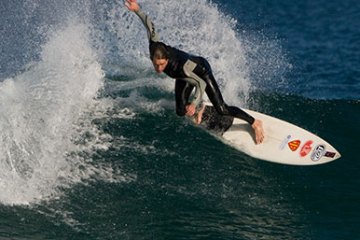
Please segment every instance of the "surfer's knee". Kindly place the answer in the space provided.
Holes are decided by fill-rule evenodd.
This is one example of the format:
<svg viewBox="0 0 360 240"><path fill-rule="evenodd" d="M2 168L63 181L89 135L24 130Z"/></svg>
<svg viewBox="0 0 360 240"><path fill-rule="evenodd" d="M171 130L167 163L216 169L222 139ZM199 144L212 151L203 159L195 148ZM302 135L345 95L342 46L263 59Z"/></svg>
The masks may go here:
<svg viewBox="0 0 360 240"><path fill-rule="evenodd" d="M214 106L216 110L218 113L218 114L223 115L229 115L229 112L227 107L224 103L224 105L219 105L215 107L216 106Z"/></svg>

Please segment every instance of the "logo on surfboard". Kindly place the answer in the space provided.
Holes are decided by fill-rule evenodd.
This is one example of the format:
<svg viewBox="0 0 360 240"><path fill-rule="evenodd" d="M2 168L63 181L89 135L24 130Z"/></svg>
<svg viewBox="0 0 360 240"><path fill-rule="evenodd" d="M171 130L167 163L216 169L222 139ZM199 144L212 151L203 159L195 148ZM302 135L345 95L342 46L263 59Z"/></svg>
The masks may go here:
<svg viewBox="0 0 360 240"><path fill-rule="evenodd" d="M318 161L324 156L325 152L325 145L321 145L321 144L317 146L316 147L312 153L311 156L312 161Z"/></svg>
<svg viewBox="0 0 360 240"><path fill-rule="evenodd" d="M301 143L301 141L299 140L294 140L290 142L289 141L288 145L291 151L293 151L293 152L297 150L299 147Z"/></svg>
<svg viewBox="0 0 360 240"><path fill-rule="evenodd" d="M284 139L279 147L280 150L283 150L290 140L291 139L291 135L286 135L288 136Z"/></svg>
<svg viewBox="0 0 360 240"><path fill-rule="evenodd" d="M301 149L300 152L300 156L303 157L307 156L310 152L312 150L312 146L311 146L313 143L314 142L310 140L306 142L305 143Z"/></svg>
<svg viewBox="0 0 360 240"><path fill-rule="evenodd" d="M330 158L334 158L336 154L335 152L328 152L328 151L323 155L326 157Z"/></svg>

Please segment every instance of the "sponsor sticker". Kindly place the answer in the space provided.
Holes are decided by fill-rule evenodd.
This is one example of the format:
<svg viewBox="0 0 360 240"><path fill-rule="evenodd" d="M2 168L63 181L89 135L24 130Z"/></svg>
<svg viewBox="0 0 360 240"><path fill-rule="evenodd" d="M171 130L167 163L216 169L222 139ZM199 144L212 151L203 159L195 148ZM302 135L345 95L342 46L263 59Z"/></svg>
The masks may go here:
<svg viewBox="0 0 360 240"><path fill-rule="evenodd" d="M328 152L328 151L323 155L326 157L330 158L334 158L336 154L335 152Z"/></svg>
<svg viewBox="0 0 360 240"><path fill-rule="evenodd" d="M279 148L281 150L283 150L288 142L290 141L291 137L291 135L288 135L282 142Z"/></svg>
<svg viewBox="0 0 360 240"><path fill-rule="evenodd" d="M316 162L317 161L318 161L324 156L325 152L325 145L317 145L313 152L312 152L311 156L311 160Z"/></svg>
<svg viewBox="0 0 360 240"><path fill-rule="evenodd" d="M310 140L306 142L305 143L301 149L300 152L300 156L303 157L307 156L310 152L312 150L312 146L311 146L313 143L314 142Z"/></svg>
<svg viewBox="0 0 360 240"><path fill-rule="evenodd" d="M289 141L288 145L291 151L296 151L299 147L301 143L301 141L299 140L294 140L290 142Z"/></svg>

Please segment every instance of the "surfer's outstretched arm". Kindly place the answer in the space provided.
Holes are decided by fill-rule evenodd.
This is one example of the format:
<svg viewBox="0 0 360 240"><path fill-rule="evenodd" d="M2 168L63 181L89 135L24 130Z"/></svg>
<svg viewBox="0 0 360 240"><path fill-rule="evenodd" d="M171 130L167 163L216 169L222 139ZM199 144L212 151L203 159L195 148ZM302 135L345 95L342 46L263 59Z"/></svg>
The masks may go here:
<svg viewBox="0 0 360 240"><path fill-rule="evenodd" d="M136 0L126 0L125 3L125 5L129 10L134 12L141 20L145 27L146 28L149 41L156 42L160 41L159 40L159 37L156 32L154 26L154 25L151 20L146 14L142 12L140 7Z"/></svg>

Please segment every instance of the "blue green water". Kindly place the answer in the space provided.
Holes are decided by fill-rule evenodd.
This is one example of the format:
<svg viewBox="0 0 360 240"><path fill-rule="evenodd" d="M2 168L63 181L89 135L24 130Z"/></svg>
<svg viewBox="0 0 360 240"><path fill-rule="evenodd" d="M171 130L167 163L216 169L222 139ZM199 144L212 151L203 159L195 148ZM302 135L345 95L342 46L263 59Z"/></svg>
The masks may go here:
<svg viewBox="0 0 360 240"><path fill-rule="evenodd" d="M192 0L140 1L142 7L153 19L163 41L192 53L207 56L227 102L257 110L289 121L313 132L330 142L343 155L340 159L325 165L302 167L280 165L251 158L231 148L176 115L174 107L174 80L154 73L148 57L146 34L139 20L122 6L122 2L108 1L33 0L13 1L4 0L0 4L2 25L0 29L0 153L0 239L288 239L360 239L360 193L358 140L360 116L360 3L354 0L276 1Z"/></svg>

